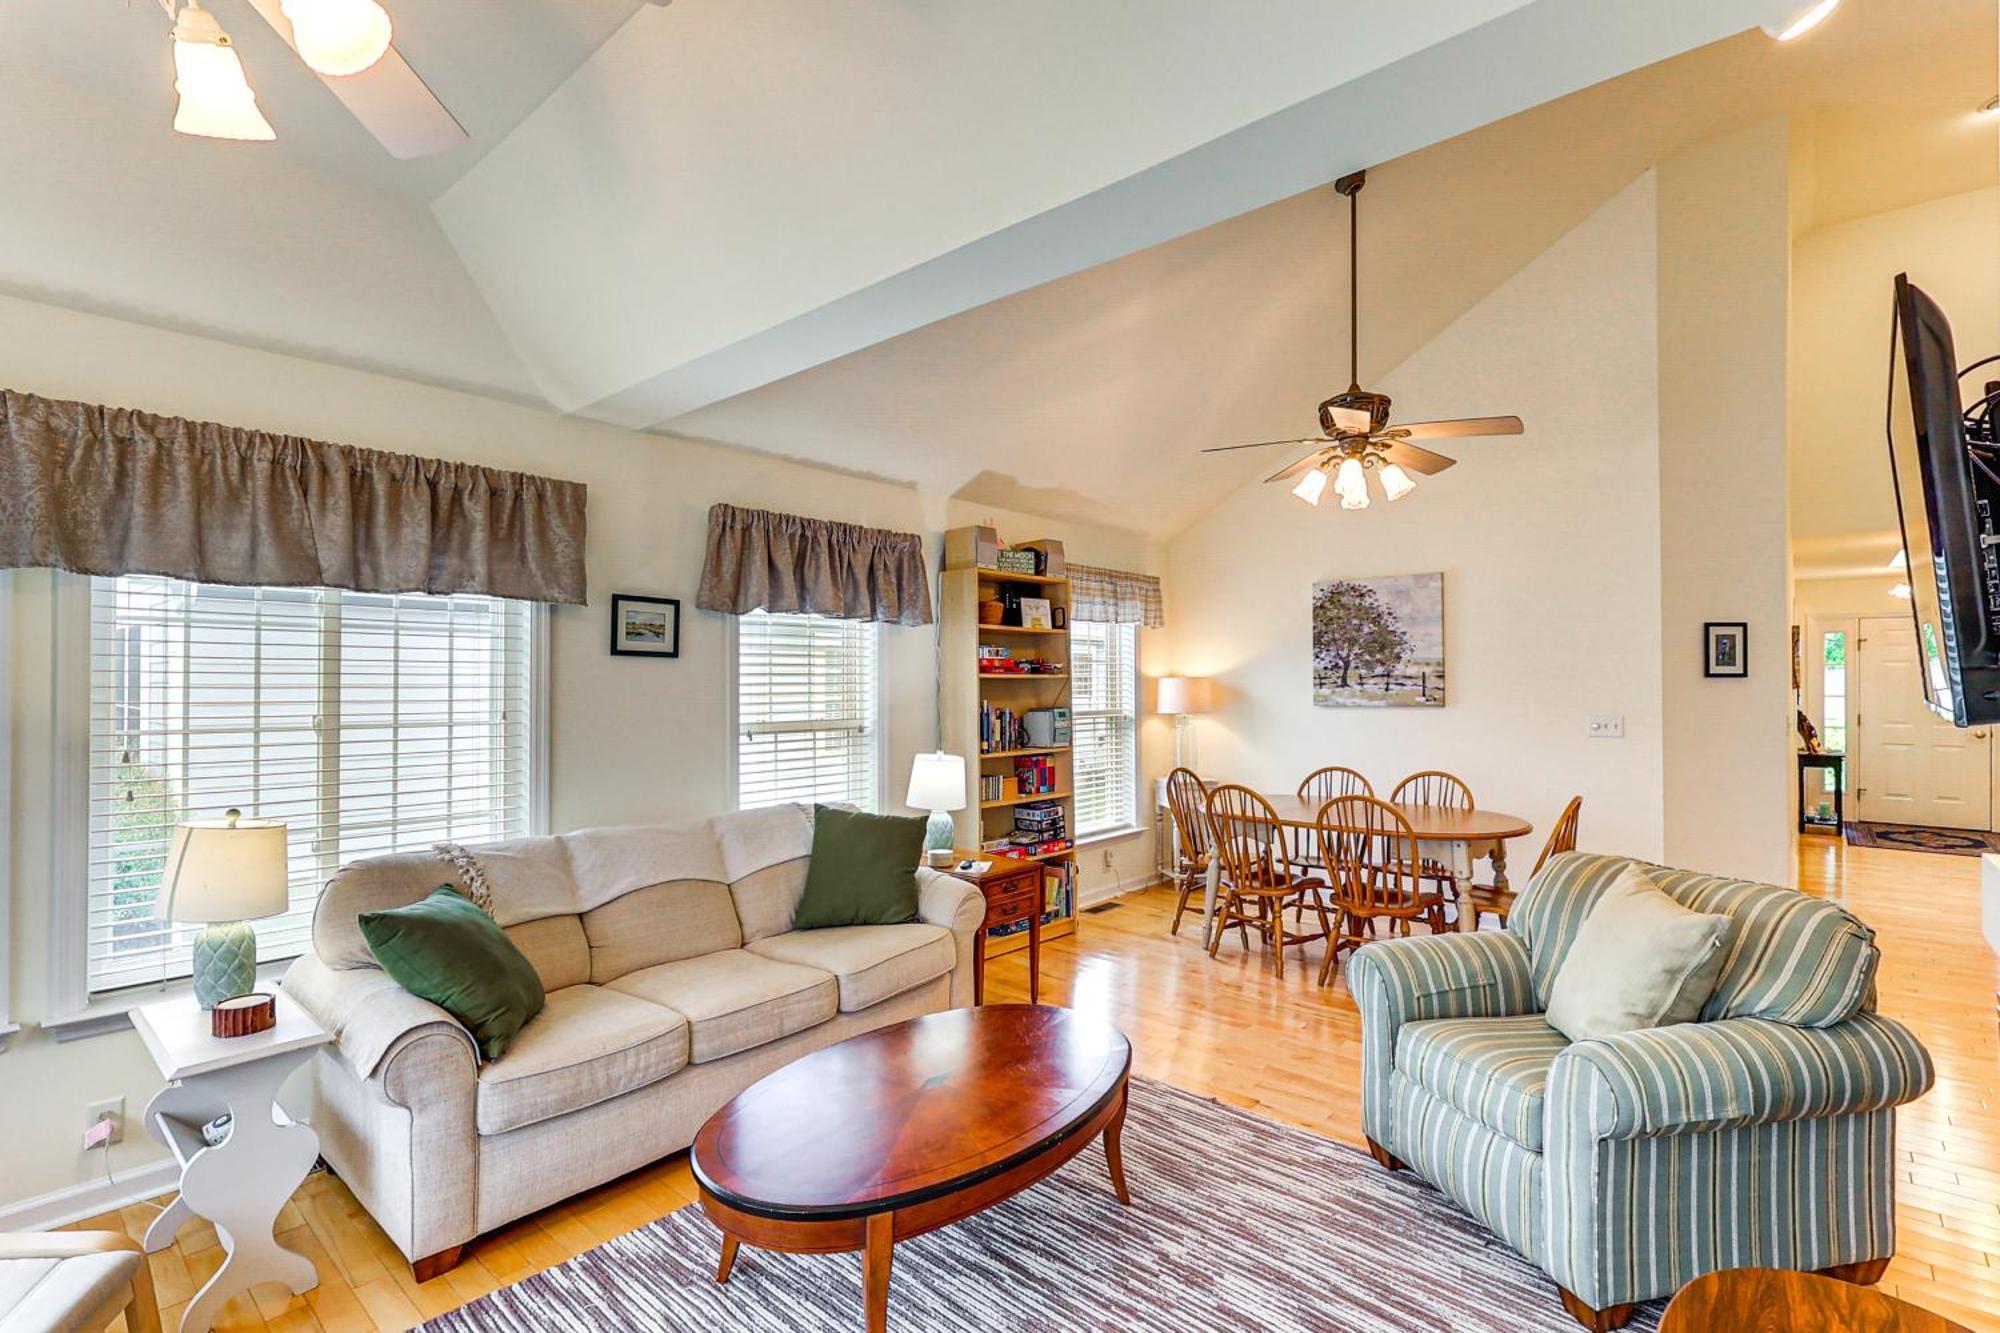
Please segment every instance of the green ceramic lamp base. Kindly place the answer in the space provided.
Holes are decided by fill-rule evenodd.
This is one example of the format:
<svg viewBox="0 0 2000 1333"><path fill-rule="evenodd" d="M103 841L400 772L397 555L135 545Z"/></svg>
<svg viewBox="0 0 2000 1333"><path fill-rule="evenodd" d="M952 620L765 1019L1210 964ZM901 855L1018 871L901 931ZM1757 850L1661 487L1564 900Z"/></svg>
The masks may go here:
<svg viewBox="0 0 2000 1333"><path fill-rule="evenodd" d="M253 928L246 922L209 924L197 937L193 947L192 976L195 997L201 1009L213 1009L218 1002L248 993L256 987L256 943Z"/></svg>

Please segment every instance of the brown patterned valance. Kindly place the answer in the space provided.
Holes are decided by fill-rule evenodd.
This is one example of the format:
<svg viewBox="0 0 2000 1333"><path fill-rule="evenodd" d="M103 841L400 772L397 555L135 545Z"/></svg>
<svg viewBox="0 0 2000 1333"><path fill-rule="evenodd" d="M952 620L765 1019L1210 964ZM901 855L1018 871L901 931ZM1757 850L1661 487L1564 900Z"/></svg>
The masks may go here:
<svg viewBox="0 0 2000 1333"><path fill-rule="evenodd" d="M336 587L371 592L477 593L535 601L584 604L586 487L566 481L0 390L0 568L46 567L93 575L145 573L230 585Z"/></svg>
<svg viewBox="0 0 2000 1333"><path fill-rule="evenodd" d="M697 602L701 608L735 614L757 611L810 613L840 618L924 625L933 619L921 536L717 503L710 508L707 551Z"/></svg>

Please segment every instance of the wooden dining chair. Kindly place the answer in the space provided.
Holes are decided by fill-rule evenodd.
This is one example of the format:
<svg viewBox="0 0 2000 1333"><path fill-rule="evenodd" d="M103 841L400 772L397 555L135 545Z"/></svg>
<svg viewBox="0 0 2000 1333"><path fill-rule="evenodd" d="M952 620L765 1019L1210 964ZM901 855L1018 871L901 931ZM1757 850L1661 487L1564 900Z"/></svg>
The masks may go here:
<svg viewBox="0 0 2000 1333"><path fill-rule="evenodd" d="M1576 850L1582 800L1581 795L1571 798L1555 824L1529 876L1531 881L1555 854ZM1473 929L1478 930L1481 915L1491 915L1504 927L1509 917L1517 893L1511 889L1503 890L1494 885L1473 884L1465 895L1465 908L1473 913Z"/></svg>
<svg viewBox="0 0 2000 1333"><path fill-rule="evenodd" d="M1295 794L1307 808L1315 808L1334 797L1358 794L1372 796L1376 794L1369 780L1358 771L1343 766L1334 765L1317 768L1300 782ZM1293 853L1295 865L1304 868L1322 869L1316 837L1311 829L1298 830Z"/></svg>
<svg viewBox="0 0 2000 1333"><path fill-rule="evenodd" d="M1440 770L1425 770L1411 774L1397 783L1390 796L1392 803L1433 806L1447 809L1471 811L1477 807L1469 785L1453 774ZM1436 882L1455 912L1460 910L1461 884L1456 868L1434 860L1423 862L1423 877Z"/></svg>
<svg viewBox="0 0 2000 1333"><path fill-rule="evenodd" d="M1393 933L1408 936L1413 921L1423 921L1436 934L1446 930L1444 892L1428 885L1415 833L1400 809L1367 795L1348 795L1328 800L1317 813L1315 831L1322 857L1332 868L1332 893L1338 928L1330 940L1319 974L1319 985L1330 984L1342 950L1359 947L1371 937L1373 921L1386 918Z"/></svg>
<svg viewBox="0 0 2000 1333"><path fill-rule="evenodd" d="M1261 794L1234 784L1217 787L1207 795L1206 807L1214 856L1218 858L1222 876L1218 908L1209 942L1210 956L1217 955L1223 934L1231 924L1259 932L1274 953L1276 975L1282 980L1287 947L1332 937L1332 928L1324 905L1316 893L1309 894L1309 904L1319 917L1321 931L1294 933L1286 928L1284 910L1320 881L1303 879L1292 865L1284 832L1271 805Z"/></svg>
<svg viewBox="0 0 2000 1333"><path fill-rule="evenodd" d="M1176 935L1191 897L1198 895L1205 897L1207 877L1212 856L1206 807L1207 790L1201 778L1191 769L1179 766L1169 774L1166 784L1168 804L1175 828L1180 864L1175 880L1177 903L1169 934ZM1246 949L1248 945L1247 932L1239 927Z"/></svg>

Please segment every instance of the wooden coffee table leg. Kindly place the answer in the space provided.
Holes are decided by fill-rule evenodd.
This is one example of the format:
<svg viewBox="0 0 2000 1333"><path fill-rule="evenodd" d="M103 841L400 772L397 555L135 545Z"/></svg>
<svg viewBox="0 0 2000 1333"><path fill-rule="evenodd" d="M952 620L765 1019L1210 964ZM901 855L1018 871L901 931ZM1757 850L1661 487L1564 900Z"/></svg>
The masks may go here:
<svg viewBox="0 0 2000 1333"><path fill-rule="evenodd" d="M739 1243L736 1237L725 1233L722 1238L721 1254L716 1279L718 1283L726 1283L729 1278L737 1255Z"/></svg>
<svg viewBox="0 0 2000 1333"><path fill-rule="evenodd" d="M893 1243L893 1212L884 1212L868 1217L866 1228L866 1241L863 1258L866 1325L868 1333L886 1333Z"/></svg>
<svg viewBox="0 0 2000 1333"><path fill-rule="evenodd" d="M1117 1110L1106 1126L1104 1134L1104 1144L1109 1171L1116 1194L1121 1204L1130 1206L1131 1202L1123 1170L1121 1137L1126 1111L1127 1092L1121 1088Z"/></svg>

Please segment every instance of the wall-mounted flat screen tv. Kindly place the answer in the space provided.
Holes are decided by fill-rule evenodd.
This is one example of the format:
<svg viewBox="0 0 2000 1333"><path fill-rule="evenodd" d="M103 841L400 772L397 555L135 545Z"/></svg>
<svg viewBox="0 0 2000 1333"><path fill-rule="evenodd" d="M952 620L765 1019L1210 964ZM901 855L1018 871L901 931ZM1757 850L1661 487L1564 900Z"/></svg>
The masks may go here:
<svg viewBox="0 0 2000 1333"><path fill-rule="evenodd" d="M1988 445L1968 444L1957 363L1950 326L1940 307L1902 274L1895 279L1895 312L1887 424L1890 457L1905 552L1925 699L1937 711L1962 728L2000 721L2000 562L1995 521L2000 511L2000 456Z"/></svg>

